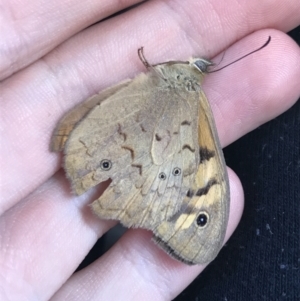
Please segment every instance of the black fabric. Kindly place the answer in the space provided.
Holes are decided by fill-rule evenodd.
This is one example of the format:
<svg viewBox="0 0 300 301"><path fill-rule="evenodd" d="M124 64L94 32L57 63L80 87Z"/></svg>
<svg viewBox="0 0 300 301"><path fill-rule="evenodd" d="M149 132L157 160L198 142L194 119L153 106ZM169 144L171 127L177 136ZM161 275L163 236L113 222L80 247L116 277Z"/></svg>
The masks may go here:
<svg viewBox="0 0 300 301"><path fill-rule="evenodd" d="M224 150L226 162L239 176L243 185L245 194L245 207L241 222L233 235L219 255L189 287L177 297L174 301L204 300L300 300L300 158L300 100L294 106L282 115L253 131L228 147ZM300 45L300 26L289 33Z"/></svg>

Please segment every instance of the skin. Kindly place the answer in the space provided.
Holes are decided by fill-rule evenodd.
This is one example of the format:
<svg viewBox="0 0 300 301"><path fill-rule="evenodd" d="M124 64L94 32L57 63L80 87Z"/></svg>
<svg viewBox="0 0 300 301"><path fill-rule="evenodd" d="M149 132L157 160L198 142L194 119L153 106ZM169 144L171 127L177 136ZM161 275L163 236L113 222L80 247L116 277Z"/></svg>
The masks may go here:
<svg viewBox="0 0 300 301"><path fill-rule="evenodd" d="M83 270L73 275L74 271L99 237L115 224L111 221L103 221L93 215L87 205L101 193L103 185L77 198L70 193L69 184L60 168L62 155L49 152L50 139L58 119L72 107L98 91L145 70L137 55L137 48L144 46L146 56L149 62L157 63L172 59L184 60L192 56L207 57L218 63L226 49L222 65L261 46L271 34L272 41L265 49L221 71L207 75L203 88L212 106L221 142L224 147L262 124L282 113L294 104L300 95L300 49L285 33L300 24L300 0L270 1L205 1L149 1L123 14L94 25L90 25L138 2L133 0L113 1L61 1L23 0L21 10L19 1L0 0L0 52L1 149L0 250L0 300L170 300L181 292L206 266L189 267L170 258L150 241L151 233L136 229L129 230L105 255ZM243 207L243 191L238 177L229 170L231 193L231 210L226 239L232 234L241 216Z"/></svg>

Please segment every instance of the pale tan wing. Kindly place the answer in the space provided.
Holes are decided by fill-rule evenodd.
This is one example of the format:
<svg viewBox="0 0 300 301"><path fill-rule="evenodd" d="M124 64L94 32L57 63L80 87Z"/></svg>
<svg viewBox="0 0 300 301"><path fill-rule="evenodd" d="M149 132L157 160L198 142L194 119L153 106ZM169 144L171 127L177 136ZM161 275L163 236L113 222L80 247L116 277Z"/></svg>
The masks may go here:
<svg viewBox="0 0 300 301"><path fill-rule="evenodd" d="M126 86L121 88L108 98L100 102L81 119L70 133L64 148L64 166L73 189L77 194L81 194L97 184L110 178L112 182L100 199L94 202L92 206L96 214L107 219L118 219L126 226L139 226L152 229L154 223L174 214L180 206L187 189L191 186L199 159L197 137L197 102L185 103L181 97L175 96L170 103L169 87L162 78L155 74L141 74ZM182 170L182 174L173 178L172 170L178 167ZM184 113L193 122L188 125L182 123ZM164 182L160 178L161 173L165 174L167 178ZM194 152L185 149L188 145ZM173 200L179 201L173 205Z"/></svg>
<svg viewBox="0 0 300 301"><path fill-rule="evenodd" d="M119 173L111 176L113 180L102 196L92 204L93 210L102 218L118 219L126 226L142 227L152 230L163 220L173 215L180 207L188 188L192 185L196 170L199 161L197 131L198 124L197 120L198 102L193 99L184 99L176 94L170 101L170 91L161 89L152 93L151 107L156 107L155 98L158 97L163 110L155 112L152 117L146 109L141 116L144 131L149 129L151 136L147 137L144 132L144 136L138 138L131 132L126 132L126 140L122 147L131 152L131 160L124 174L130 174L130 177L125 177ZM149 127L149 122L153 122L154 127Z"/></svg>
<svg viewBox="0 0 300 301"><path fill-rule="evenodd" d="M202 91L200 100L199 121L199 135L200 157L200 163L193 186L189 190L179 211L166 221L163 221L154 232L155 235L154 240L173 257L188 264L197 264L206 263L214 259L220 250L224 240L228 221L230 197L229 194L229 185L227 172L223 154L218 137L211 109L207 100Z"/></svg>
<svg viewBox="0 0 300 301"><path fill-rule="evenodd" d="M81 121L73 130L70 134L64 149L64 165L67 175L71 182L73 190L78 194L81 194L97 184L110 178L128 178L131 172L134 174L139 173L139 166L131 166L132 160L143 156L147 165L151 160L149 153L151 134L155 121L155 116L159 116L161 109L156 96L149 97L151 92L147 87L149 79L145 74L141 74L127 86L120 89L111 96L94 107ZM128 141L135 141L134 145L130 145ZM142 144L141 141L148 141L148 144ZM140 101L141 94L145 101Z"/></svg>
<svg viewBox="0 0 300 301"><path fill-rule="evenodd" d="M53 134L50 147L52 151L62 151L69 136L71 132L78 123L86 116L88 112L92 109L98 104L99 104L104 100L111 96L121 89L127 86L130 82L130 79L117 85L107 89L98 94L94 95L82 103L81 103L74 108L61 119L58 124Z"/></svg>

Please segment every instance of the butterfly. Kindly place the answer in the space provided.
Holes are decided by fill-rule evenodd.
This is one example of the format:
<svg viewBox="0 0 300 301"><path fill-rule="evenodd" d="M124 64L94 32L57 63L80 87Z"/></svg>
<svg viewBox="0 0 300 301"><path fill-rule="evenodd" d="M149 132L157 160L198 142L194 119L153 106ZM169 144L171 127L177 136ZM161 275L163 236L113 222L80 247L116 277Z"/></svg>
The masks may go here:
<svg viewBox="0 0 300 301"><path fill-rule="evenodd" d="M154 241L171 256L189 265L206 263L214 259L220 250L224 240L228 220L230 201L228 175L211 108L201 86L201 82L212 64L209 60L194 58L187 61L170 61L154 65L148 64L141 47L137 53L149 72L139 74L133 79L124 81L93 96L73 109L62 118L54 132L51 144L52 151L64 151L64 168L75 194L80 195L101 182L111 179L110 185L100 197L91 204L92 209L100 218L119 220L124 226L144 228L152 231Z"/></svg>

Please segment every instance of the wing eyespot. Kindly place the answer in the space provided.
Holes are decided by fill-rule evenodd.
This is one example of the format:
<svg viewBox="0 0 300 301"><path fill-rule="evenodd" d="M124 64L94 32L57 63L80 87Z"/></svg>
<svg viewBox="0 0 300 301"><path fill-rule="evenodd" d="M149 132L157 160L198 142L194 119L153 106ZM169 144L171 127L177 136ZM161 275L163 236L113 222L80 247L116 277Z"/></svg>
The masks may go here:
<svg viewBox="0 0 300 301"><path fill-rule="evenodd" d="M201 212L200 212L196 220L197 225L202 228L206 227L209 221L209 214L208 216L207 212L203 211Z"/></svg>
<svg viewBox="0 0 300 301"><path fill-rule="evenodd" d="M166 179L166 174L163 172L161 172L158 176L159 179L164 180Z"/></svg>
<svg viewBox="0 0 300 301"><path fill-rule="evenodd" d="M175 176L179 176L181 173L181 169L177 167L175 169L174 167L172 174Z"/></svg>
<svg viewBox="0 0 300 301"><path fill-rule="evenodd" d="M107 159L103 159L100 163L100 166L102 170L106 171L110 170L112 166L112 162L111 161Z"/></svg>

